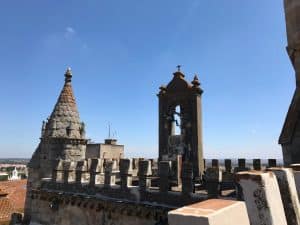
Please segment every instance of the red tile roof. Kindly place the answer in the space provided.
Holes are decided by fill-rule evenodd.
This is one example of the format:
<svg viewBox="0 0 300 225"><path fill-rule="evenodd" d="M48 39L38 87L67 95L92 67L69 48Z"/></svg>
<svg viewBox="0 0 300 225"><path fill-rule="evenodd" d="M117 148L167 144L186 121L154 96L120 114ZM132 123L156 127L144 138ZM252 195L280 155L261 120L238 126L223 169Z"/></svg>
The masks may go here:
<svg viewBox="0 0 300 225"><path fill-rule="evenodd" d="M17 211L18 212L23 211L25 202L27 180L16 180L14 181L4 181L0 182L0 193L5 193L8 195L0 195L0 221L9 221L12 213Z"/></svg>

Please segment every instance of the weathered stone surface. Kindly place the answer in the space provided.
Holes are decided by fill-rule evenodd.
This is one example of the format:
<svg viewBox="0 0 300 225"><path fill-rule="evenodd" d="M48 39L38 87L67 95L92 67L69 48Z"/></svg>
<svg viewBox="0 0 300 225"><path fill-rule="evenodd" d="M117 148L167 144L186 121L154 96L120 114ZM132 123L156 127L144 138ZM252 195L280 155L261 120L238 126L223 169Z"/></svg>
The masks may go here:
<svg viewBox="0 0 300 225"><path fill-rule="evenodd" d="M272 172L252 171L248 171L246 172L240 172L236 175L236 179L242 189L243 194L246 204L248 212L251 225L287 225L282 201L279 188L276 177Z"/></svg>
<svg viewBox="0 0 300 225"><path fill-rule="evenodd" d="M250 225L245 204L244 202L216 199L213 199L191 205L190 205L168 212L168 217L169 225Z"/></svg>
<svg viewBox="0 0 300 225"><path fill-rule="evenodd" d="M48 225L93 225L97 224L134 225L152 225L158 223L165 225L167 225L166 221L168 208L165 209L161 207L151 207L151 205L138 205L134 203L128 203L119 201L107 200L99 200L88 198L74 196L72 199L67 196L59 196L55 194L56 197L52 196L47 199L42 195L32 199L34 207L31 219L31 224Z"/></svg>
<svg viewBox="0 0 300 225"><path fill-rule="evenodd" d="M298 195L299 200L300 198L300 164L293 164L289 166L293 169L294 174L295 182Z"/></svg>
<svg viewBox="0 0 300 225"><path fill-rule="evenodd" d="M283 168L277 167L279 168L269 168L268 170L273 172L276 176L279 187L284 208L287 222L288 225L300 225L300 205L295 183L295 180L292 169L288 168Z"/></svg>

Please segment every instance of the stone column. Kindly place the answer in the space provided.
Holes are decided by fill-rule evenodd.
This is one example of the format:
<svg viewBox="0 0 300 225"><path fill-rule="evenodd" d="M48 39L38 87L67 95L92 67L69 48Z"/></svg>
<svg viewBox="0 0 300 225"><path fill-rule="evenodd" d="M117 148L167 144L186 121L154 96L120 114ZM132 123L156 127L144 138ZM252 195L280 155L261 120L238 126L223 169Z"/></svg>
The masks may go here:
<svg viewBox="0 0 300 225"><path fill-rule="evenodd" d="M168 224L171 225L250 225L245 204L244 202L234 201L230 200L216 199L212 199L194 204L185 206L168 212Z"/></svg>
<svg viewBox="0 0 300 225"><path fill-rule="evenodd" d="M146 191L151 185L151 180L150 176L152 175L151 164L151 162L147 160L142 160L140 161L139 162L139 169L138 173L139 183L139 189L142 191Z"/></svg>
<svg viewBox="0 0 300 225"><path fill-rule="evenodd" d="M239 172L236 176L236 181L240 184L246 204L248 211L250 221L251 225L287 225L282 201L279 188L276 177L272 172L252 171L248 171L246 172Z"/></svg>
<svg viewBox="0 0 300 225"><path fill-rule="evenodd" d="M159 184L160 192L165 193L167 193L170 189L170 170L171 166L170 161L160 161L159 164Z"/></svg>
<svg viewBox="0 0 300 225"><path fill-rule="evenodd" d="M216 198L218 197L221 190L220 189L220 183L222 179L222 172L219 168L215 167L213 168L208 168L206 171L205 177L206 181L206 188L208 193L208 197L211 198Z"/></svg>
<svg viewBox="0 0 300 225"><path fill-rule="evenodd" d="M127 190L129 185L130 187L132 184L132 163L130 159L120 159L119 165L120 171L121 185L121 189L123 190Z"/></svg>
<svg viewBox="0 0 300 225"><path fill-rule="evenodd" d="M277 167L279 168L269 168L268 171L272 171L276 176L280 191L286 217L287 223L289 225L300 225L300 206L296 188L295 181L292 169L288 168L283 168Z"/></svg>
<svg viewBox="0 0 300 225"><path fill-rule="evenodd" d="M188 195L194 192L193 172L193 168L192 164L188 162L184 162L182 168L182 192L184 195Z"/></svg>

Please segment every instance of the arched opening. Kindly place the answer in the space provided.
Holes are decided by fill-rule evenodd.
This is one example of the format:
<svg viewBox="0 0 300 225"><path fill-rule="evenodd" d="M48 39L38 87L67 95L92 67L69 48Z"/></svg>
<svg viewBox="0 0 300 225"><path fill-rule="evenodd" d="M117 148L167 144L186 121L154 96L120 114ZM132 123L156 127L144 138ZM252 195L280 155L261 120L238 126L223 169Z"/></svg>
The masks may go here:
<svg viewBox="0 0 300 225"><path fill-rule="evenodd" d="M174 128L174 135L181 135L181 112L180 105L177 105L174 112L173 116L174 120L173 124Z"/></svg>

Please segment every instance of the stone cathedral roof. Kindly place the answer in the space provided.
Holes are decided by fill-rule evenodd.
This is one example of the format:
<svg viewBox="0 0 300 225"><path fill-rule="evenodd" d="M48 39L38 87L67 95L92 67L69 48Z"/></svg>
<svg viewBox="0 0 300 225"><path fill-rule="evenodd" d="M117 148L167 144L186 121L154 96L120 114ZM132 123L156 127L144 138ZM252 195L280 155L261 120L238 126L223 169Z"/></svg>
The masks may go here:
<svg viewBox="0 0 300 225"><path fill-rule="evenodd" d="M279 144L290 144L292 141L294 133L295 133L297 124L299 119L298 119L300 115L300 89L298 88L296 88L291 104L290 104L288 112L279 138Z"/></svg>
<svg viewBox="0 0 300 225"><path fill-rule="evenodd" d="M62 90L59 96L56 104L53 111L48 119L48 121L43 123L42 134L42 138L45 137L70 138L77 139L85 139L85 131L84 124L80 120L79 114L73 92L71 81L72 77L72 73L69 67L65 73L65 82Z"/></svg>

